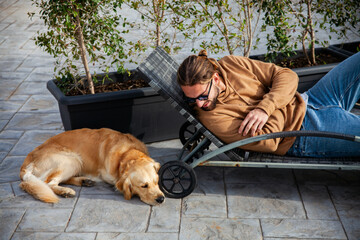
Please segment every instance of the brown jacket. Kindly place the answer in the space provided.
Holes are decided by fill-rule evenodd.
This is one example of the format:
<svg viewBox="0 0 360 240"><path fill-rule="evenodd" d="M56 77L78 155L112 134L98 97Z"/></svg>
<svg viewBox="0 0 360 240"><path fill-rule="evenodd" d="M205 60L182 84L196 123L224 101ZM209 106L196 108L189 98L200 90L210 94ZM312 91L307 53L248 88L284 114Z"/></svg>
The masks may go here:
<svg viewBox="0 0 360 240"><path fill-rule="evenodd" d="M286 68L282 68L270 63L266 63L237 56L227 56L218 61L219 71L224 80L227 89L219 95L216 107L213 111L204 111L196 107L199 120L214 134L219 138L226 143L234 142L249 137L249 136L244 137L237 132L243 120L250 111L256 108L262 109L269 115L269 119L261 131L255 135L285 131L299 130L302 124L307 106L297 91L298 81L298 77L296 73ZM277 138L262 141L246 145L240 148L247 150L272 153L283 155L287 152L294 142L296 138L289 138L281 139Z"/></svg>

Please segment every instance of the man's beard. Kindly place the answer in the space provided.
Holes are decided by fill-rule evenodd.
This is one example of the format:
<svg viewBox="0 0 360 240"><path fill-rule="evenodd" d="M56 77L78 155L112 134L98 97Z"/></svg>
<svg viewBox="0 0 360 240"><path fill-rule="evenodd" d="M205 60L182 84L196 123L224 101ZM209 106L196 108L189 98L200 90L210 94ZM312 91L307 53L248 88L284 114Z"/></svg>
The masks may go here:
<svg viewBox="0 0 360 240"><path fill-rule="evenodd" d="M206 111L210 111L214 109L215 109L218 96L219 96L220 91L216 86L215 90L216 88L216 94L211 100L207 100L204 104L203 106L205 105L209 105L206 107L201 107L202 110Z"/></svg>

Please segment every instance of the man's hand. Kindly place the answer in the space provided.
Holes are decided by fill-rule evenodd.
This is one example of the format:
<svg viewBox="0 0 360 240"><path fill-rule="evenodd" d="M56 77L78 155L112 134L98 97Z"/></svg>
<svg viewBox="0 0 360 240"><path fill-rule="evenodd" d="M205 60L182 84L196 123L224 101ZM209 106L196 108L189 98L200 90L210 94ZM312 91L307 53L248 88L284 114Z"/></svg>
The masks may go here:
<svg viewBox="0 0 360 240"><path fill-rule="evenodd" d="M261 109L255 109L251 111L250 111L245 118L240 126L239 130L238 132L244 136L246 136L249 132L251 130L250 134L252 135L250 136L254 136L256 132L259 132L263 127L267 121L269 117L266 112Z"/></svg>

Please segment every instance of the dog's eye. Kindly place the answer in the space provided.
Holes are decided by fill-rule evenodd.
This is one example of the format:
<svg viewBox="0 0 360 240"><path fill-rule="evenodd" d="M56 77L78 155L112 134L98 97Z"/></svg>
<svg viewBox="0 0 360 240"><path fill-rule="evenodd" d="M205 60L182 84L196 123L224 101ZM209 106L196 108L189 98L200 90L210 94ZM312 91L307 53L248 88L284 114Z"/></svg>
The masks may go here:
<svg viewBox="0 0 360 240"><path fill-rule="evenodd" d="M143 185L142 188L148 188L148 184L147 183Z"/></svg>

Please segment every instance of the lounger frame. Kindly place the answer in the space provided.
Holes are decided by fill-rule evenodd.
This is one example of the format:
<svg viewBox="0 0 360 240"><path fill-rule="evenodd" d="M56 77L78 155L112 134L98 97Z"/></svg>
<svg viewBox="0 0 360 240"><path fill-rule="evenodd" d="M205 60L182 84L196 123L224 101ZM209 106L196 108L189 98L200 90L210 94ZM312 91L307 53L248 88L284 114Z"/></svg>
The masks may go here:
<svg viewBox="0 0 360 240"><path fill-rule="evenodd" d="M208 130L195 118L191 108L183 101L183 94L181 89L176 82L176 75L179 64L168 54L161 47L157 47L148 57L144 62L139 65L138 70L144 75L150 86L162 96L189 122L197 129L194 138L203 135L203 140L188 154L185 145L178 160L189 164L191 168L198 166L220 166L243 167L289 168L294 169L316 169L339 170L360 170L360 161L358 157L328 158L329 157L319 158L281 156L269 154L253 153L245 152L238 148L238 147L248 143L277 137L289 137L305 135L324 137L333 137L345 139L351 141L360 141L359 137L346 135L335 133L300 131L276 133L268 136L264 135L246 139L238 142L226 145ZM193 159L196 152L200 150L203 151L202 146L209 144L209 142L213 143L218 149L206 154L198 159ZM212 160L215 156L224 153L228 156L229 160Z"/></svg>

